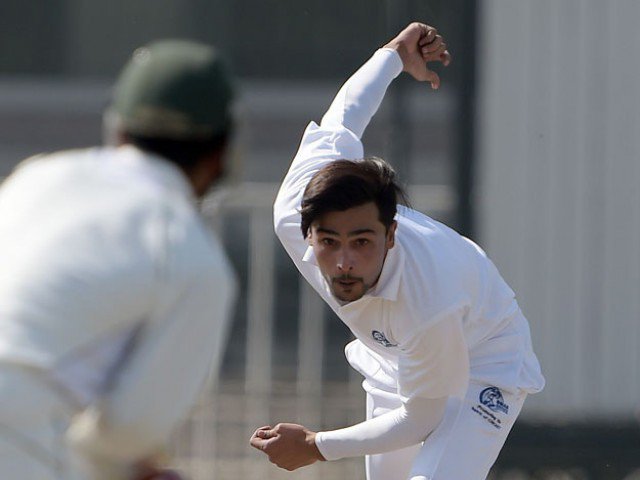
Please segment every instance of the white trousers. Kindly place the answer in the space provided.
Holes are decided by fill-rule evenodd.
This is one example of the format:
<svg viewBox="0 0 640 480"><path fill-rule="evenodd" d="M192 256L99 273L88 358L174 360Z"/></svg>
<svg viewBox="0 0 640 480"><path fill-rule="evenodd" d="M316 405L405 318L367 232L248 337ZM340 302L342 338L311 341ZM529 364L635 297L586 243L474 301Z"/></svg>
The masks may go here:
<svg viewBox="0 0 640 480"><path fill-rule="evenodd" d="M523 392L515 394L506 392L489 385L472 382L469 385L465 398L449 398L443 419L437 428L427 438L424 443L383 454L367 456L365 461L367 480L405 480L409 479L444 480L485 480L521 410L527 394ZM367 419L374 418L400 406L401 402L397 395L372 386L366 380L362 383L367 393Z"/></svg>

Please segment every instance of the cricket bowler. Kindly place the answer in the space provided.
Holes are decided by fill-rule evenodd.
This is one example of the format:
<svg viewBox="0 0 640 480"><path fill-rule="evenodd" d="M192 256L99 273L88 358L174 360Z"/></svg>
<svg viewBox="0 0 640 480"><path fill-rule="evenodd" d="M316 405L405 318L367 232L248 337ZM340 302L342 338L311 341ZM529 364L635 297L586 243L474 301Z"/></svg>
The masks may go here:
<svg viewBox="0 0 640 480"><path fill-rule="evenodd" d="M513 293L481 248L451 229L421 213L398 203L404 198L391 167L381 159L364 156L361 138L393 79L403 71L437 89L441 83L437 74L426 67L430 61L448 65L451 59L444 40L433 27L414 22L378 51L343 85L320 124L310 122L274 204L275 231L299 271L357 338L346 346L347 361L364 376L363 387L366 393L366 421L334 431L314 432L298 424L283 423L261 427L253 435L250 442L278 466L290 470L321 461L364 455L367 480L483 480L493 465L527 397L543 388L545 382L531 344L529 327Z"/></svg>
<svg viewBox="0 0 640 480"><path fill-rule="evenodd" d="M170 434L189 411L209 375L217 369L236 291L236 279L220 243L200 217L196 201L225 173L225 150L232 130L233 85L217 51L205 44L177 41L160 41L136 50L121 74L104 125L115 145L43 155L23 161L0 187L0 250L3 259L0 274L0 478L19 480L142 480L177 479L178 474L163 470L158 461L164 456Z"/></svg>

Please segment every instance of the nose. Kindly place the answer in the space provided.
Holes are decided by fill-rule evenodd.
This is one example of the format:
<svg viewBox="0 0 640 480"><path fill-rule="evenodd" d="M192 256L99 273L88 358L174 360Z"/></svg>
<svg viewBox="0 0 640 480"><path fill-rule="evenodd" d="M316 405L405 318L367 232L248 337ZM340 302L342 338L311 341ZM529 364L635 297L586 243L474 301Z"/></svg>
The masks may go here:
<svg viewBox="0 0 640 480"><path fill-rule="evenodd" d="M343 249L338 253L337 263L337 267L339 271L344 272L350 272L353 268L353 260L350 254L347 249Z"/></svg>

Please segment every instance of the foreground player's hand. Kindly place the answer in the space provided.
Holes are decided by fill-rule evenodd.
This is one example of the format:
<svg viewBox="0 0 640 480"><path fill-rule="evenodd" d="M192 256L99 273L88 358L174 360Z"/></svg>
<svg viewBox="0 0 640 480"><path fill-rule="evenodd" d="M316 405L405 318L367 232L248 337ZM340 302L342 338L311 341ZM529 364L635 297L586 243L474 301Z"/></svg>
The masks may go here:
<svg viewBox="0 0 640 480"><path fill-rule="evenodd" d="M162 469L157 469L150 466L146 466L139 468L134 477L133 480L183 480L183 477L174 470Z"/></svg>
<svg viewBox="0 0 640 480"><path fill-rule="evenodd" d="M279 467L291 471L312 464L319 460L324 460L315 443L315 433L298 424L282 423L272 427L268 426L262 427L255 431L251 438L250 442L253 447L264 452L268 457L270 461Z"/></svg>
<svg viewBox="0 0 640 480"><path fill-rule="evenodd" d="M440 85L440 78L435 72L427 68L427 63L437 61L448 67L451 60L446 44L435 28L415 21L408 26L384 47L395 49L401 57L403 64L403 70L411 75L417 80L430 82L433 89L438 89Z"/></svg>

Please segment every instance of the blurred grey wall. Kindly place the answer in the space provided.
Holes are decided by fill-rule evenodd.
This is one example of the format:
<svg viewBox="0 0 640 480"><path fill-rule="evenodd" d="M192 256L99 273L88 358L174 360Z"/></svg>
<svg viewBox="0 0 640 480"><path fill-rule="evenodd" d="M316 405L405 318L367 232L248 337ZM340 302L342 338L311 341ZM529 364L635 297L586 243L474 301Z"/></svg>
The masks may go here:
<svg viewBox="0 0 640 480"><path fill-rule="evenodd" d="M0 6L2 25L0 32L0 71L6 73L47 73L70 76L113 76L135 47L157 38L182 37L197 39L218 45L229 56L238 75L259 78L325 78L342 77L349 68L357 67L365 54L391 37L401 27L412 20L421 20L438 26L455 45L458 34L456 16L470 2L466 0L322 0L149 0L97 2L81 0L32 1L4 0Z"/></svg>
<svg viewBox="0 0 640 480"><path fill-rule="evenodd" d="M460 94L470 87L464 68L474 49L473 40L459 18L472 16L473 0L305 0L152 0L89 2L80 0L30 1L6 0L0 3L0 120L0 176L8 174L15 163L26 156L56 149L84 147L100 143L100 115L109 98L110 86L120 68L135 48L158 38L177 37L197 39L220 46L241 84L240 150L245 180L277 182L285 171L307 122L319 119L343 80L380 46L410 21L420 20L437 26L446 38L455 59L451 67L441 70L444 87L437 93L407 78L400 78L391 88L386 103L365 136L366 153L385 157L394 164L407 183L447 185L455 189L457 141L462 132L457 125L461 112ZM446 219L455 224L455 212Z"/></svg>
<svg viewBox="0 0 640 480"><path fill-rule="evenodd" d="M525 412L568 420L602 419L632 420L638 417L640 402L640 95L637 88L640 77L640 3L635 0L484 0L481 4L481 50L478 56L480 102L477 123L479 162L478 190L480 237L506 278L514 287L532 327L533 340L549 384L544 392L529 399Z"/></svg>

